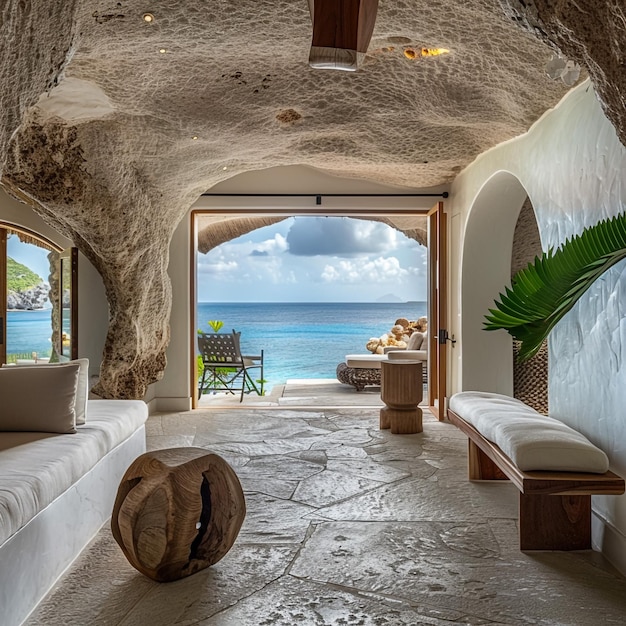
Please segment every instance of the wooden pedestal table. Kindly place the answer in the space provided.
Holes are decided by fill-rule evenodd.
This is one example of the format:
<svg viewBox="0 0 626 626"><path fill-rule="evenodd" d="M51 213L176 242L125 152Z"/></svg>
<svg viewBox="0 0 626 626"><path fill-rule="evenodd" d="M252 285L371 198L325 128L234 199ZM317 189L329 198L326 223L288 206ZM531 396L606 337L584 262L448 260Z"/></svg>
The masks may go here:
<svg viewBox="0 0 626 626"><path fill-rule="evenodd" d="M381 362L381 398L386 406L380 410L380 429L390 428L393 434L410 434L422 432L422 411L418 406L423 397L422 370L422 361L390 360Z"/></svg>
<svg viewBox="0 0 626 626"><path fill-rule="evenodd" d="M186 577L219 561L233 545L245 517L245 500L239 480L230 465L220 457L200 448L189 447L158 450L141 455L131 465L121 481L114 506L111 523L113 535L129 562L139 571L153 580L164 582Z"/></svg>

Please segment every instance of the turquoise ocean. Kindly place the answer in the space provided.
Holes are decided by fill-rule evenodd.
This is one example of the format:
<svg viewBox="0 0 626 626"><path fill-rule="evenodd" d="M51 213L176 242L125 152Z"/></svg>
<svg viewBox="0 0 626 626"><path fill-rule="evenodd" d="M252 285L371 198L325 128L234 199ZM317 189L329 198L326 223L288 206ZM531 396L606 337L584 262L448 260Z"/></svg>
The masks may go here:
<svg viewBox="0 0 626 626"><path fill-rule="evenodd" d="M426 302L396 303L214 303L202 302L197 307L198 329L212 333L208 320L219 320L225 323L221 332L229 332L233 329L240 332L243 353L251 354L264 353L266 388L293 378L335 378L336 364L343 362L345 354L366 353L365 345L370 337L377 337L389 331L396 319L403 317L413 321L426 313ZM35 351L42 356L50 354L50 309L35 311L12 311L7 313L7 353L29 353Z"/></svg>
<svg viewBox="0 0 626 626"><path fill-rule="evenodd" d="M7 333L6 340L7 354L30 354L35 350L39 356L49 356L51 352L51 308L31 311L7 311Z"/></svg>
<svg viewBox="0 0 626 626"><path fill-rule="evenodd" d="M264 376L268 389L289 379L310 379L336 378L336 366L344 360L346 354L367 353L365 346L371 337L378 337L389 331L397 319L403 317L413 321L427 313L426 302L396 303L213 303L201 302L197 308L198 327L205 332L213 332L208 324L208 320L219 320L225 323L220 332L241 331L241 345L243 354L257 354L264 350Z"/></svg>

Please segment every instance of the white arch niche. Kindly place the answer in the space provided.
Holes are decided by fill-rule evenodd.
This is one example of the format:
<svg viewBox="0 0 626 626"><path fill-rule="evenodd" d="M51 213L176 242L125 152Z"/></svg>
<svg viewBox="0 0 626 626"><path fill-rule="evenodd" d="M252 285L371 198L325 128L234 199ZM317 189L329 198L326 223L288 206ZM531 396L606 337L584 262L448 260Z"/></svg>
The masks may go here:
<svg viewBox="0 0 626 626"><path fill-rule="evenodd" d="M494 301L510 282L511 259L514 231L521 208L528 195L526 190L515 175L502 171L495 174L481 187L470 208L465 228L461 265L461 333L463 350L461 368L461 390L487 391L513 396L513 372L512 337L502 330L488 332L483 330L485 314L494 306Z"/></svg>

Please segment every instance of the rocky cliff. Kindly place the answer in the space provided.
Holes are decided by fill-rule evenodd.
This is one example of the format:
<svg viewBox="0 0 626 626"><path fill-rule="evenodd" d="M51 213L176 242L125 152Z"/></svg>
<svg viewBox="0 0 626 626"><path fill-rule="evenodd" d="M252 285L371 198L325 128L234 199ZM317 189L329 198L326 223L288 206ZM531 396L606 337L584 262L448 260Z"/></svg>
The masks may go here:
<svg viewBox="0 0 626 626"><path fill-rule="evenodd" d="M22 310L43 309L48 299L50 286L43 279L27 267L8 257L7 262L7 309L12 310Z"/></svg>

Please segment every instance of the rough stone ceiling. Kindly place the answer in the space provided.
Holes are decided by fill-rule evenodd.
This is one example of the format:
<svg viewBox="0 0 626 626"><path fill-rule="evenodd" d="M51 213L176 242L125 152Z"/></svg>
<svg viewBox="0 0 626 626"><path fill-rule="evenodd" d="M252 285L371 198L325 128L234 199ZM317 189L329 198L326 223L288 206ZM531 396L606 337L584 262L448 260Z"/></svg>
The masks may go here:
<svg viewBox="0 0 626 626"><path fill-rule="evenodd" d="M0 161L5 189L30 203L55 228L73 240L103 276L111 313L98 391L105 397L142 397L147 385L162 376L169 333L170 284L167 276L168 246L174 229L198 195L226 178L242 172L289 164L307 164L334 174L423 189L448 182L482 151L522 133L567 92L564 84L548 79L544 70L553 48L581 63L589 73L606 112L624 143L626 136L625 18L622 0L467 0L380 0L377 20L366 61L357 74L312 69L307 64L312 27L306 1L227 0L80 1L6 0L0 14L0 39L7 48L0 57L3 86L0 110ZM450 54L437 57L408 59L405 49L448 47ZM147 11L155 17L149 24L142 17Z"/></svg>

